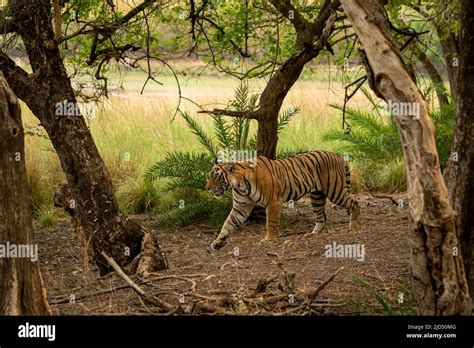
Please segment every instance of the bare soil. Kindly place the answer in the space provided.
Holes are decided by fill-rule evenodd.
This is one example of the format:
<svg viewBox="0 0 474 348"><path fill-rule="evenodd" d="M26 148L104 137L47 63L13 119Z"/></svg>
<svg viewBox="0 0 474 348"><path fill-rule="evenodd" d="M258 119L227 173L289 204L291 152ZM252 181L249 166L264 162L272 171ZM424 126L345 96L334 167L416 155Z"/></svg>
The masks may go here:
<svg viewBox="0 0 474 348"><path fill-rule="evenodd" d="M347 212L328 203L327 212L327 225L321 234L308 236L314 226L314 216L307 200L300 200L293 209L284 208L280 236L276 242L259 244L265 233L265 224L246 224L228 239L226 246L217 252L210 250L210 244L220 229L204 224L195 224L173 230L155 229L157 216L136 216L143 224L155 232L169 263L169 269L152 275L145 280L130 276L144 291L168 305L167 309L151 304L137 294L115 273L100 277L85 255L84 248L66 218L51 230L36 228L36 236L39 246L41 267L48 295L54 314L63 315L136 315L144 314L221 315L334 315L387 314L371 292L354 279L362 278L399 313L397 300L403 292L405 304L409 301L409 269L409 216L405 198L397 195L394 199L360 195L361 213L360 226L349 231ZM364 260L360 261L353 257L328 257L326 249L334 243L364 245ZM396 204L401 198L406 203L402 206Z"/></svg>

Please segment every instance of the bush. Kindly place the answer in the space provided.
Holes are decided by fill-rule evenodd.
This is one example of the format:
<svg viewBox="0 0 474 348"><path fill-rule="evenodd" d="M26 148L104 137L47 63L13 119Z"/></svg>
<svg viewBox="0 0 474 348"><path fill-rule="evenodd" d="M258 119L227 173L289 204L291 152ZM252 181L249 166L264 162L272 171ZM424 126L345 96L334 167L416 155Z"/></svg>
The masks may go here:
<svg viewBox="0 0 474 348"><path fill-rule="evenodd" d="M178 191L165 195L166 199L157 210L161 214L159 222L160 226L171 228L181 227L196 222L209 222L216 226L221 225L230 212L232 205L232 197L228 191L222 198L217 199L203 191L194 190L189 192Z"/></svg>
<svg viewBox="0 0 474 348"><path fill-rule="evenodd" d="M46 229L50 229L55 226L59 218L58 210L50 206L45 205L45 206L38 207L36 210L36 216L40 226Z"/></svg>
<svg viewBox="0 0 474 348"><path fill-rule="evenodd" d="M120 184L117 193L117 198L121 209L128 213L137 214L142 214L150 212L157 207L160 201L160 195L159 189L155 183L144 180L143 178L137 179L129 177Z"/></svg>

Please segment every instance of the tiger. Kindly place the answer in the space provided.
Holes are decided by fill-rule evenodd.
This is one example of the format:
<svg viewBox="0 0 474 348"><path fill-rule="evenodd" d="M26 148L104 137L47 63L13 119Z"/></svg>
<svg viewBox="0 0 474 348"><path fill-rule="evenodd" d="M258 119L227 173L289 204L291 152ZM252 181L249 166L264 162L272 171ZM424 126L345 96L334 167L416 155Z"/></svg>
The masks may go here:
<svg viewBox="0 0 474 348"><path fill-rule="evenodd" d="M276 160L272 160L264 156L259 156L253 161L242 161L231 163L216 163L209 174L205 189L216 197L222 197L226 191L232 189L233 206L218 235L210 246L214 250L218 250L224 246L229 235L247 220L255 205L266 208L266 235L262 242L276 240L279 231L281 210L283 202L296 201L309 193L311 205L316 216L316 224L311 233L318 234L322 231L326 223L326 216L325 211L326 199L337 205L346 209L350 216L349 229L357 222L360 212L359 203L350 195L350 170L347 162L339 155L333 152L325 151L313 151L294 157Z"/></svg>

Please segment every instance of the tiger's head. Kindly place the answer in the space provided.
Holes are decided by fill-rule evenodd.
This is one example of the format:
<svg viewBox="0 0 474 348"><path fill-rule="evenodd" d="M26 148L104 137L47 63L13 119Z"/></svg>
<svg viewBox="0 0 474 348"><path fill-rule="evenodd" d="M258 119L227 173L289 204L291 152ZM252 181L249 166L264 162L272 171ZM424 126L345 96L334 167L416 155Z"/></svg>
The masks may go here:
<svg viewBox="0 0 474 348"><path fill-rule="evenodd" d="M206 186L206 190L211 193L216 197L220 197L224 194L226 190L232 188L232 181L236 179L233 178L234 164L232 163L227 164L223 163L217 163L212 169L209 175L208 180Z"/></svg>

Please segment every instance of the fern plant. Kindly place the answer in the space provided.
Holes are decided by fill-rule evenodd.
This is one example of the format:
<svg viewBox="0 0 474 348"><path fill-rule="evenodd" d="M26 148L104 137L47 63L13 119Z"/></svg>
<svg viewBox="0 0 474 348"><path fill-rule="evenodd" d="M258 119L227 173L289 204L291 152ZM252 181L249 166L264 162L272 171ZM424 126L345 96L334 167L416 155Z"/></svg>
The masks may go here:
<svg viewBox="0 0 474 348"><path fill-rule="evenodd" d="M340 141L341 143L337 146L340 151L349 153L354 157L361 159L368 158L372 160L382 160L395 157L402 157L403 153L397 128L393 118L389 117L384 121L383 116L373 111L368 111L351 108L346 108L346 116L351 126L351 133L345 134L342 130L336 129L331 129L322 136L323 140L328 141ZM340 105L331 104L331 107L342 110Z"/></svg>
<svg viewBox="0 0 474 348"><path fill-rule="evenodd" d="M401 191L406 189L406 177L403 156L403 152L397 127L393 117L381 112L381 107L375 104L373 100L369 99L373 106L373 110L346 108L346 116L351 128L349 135L338 129L331 129L324 134L322 139L326 141L333 141L336 151L349 154L353 166L359 167L363 173L363 185L367 190L386 191ZM436 129L436 142L442 170L444 168L450 155L453 138L453 134L455 115L455 106L450 104L430 113ZM342 110L341 105L330 105L336 109Z"/></svg>

